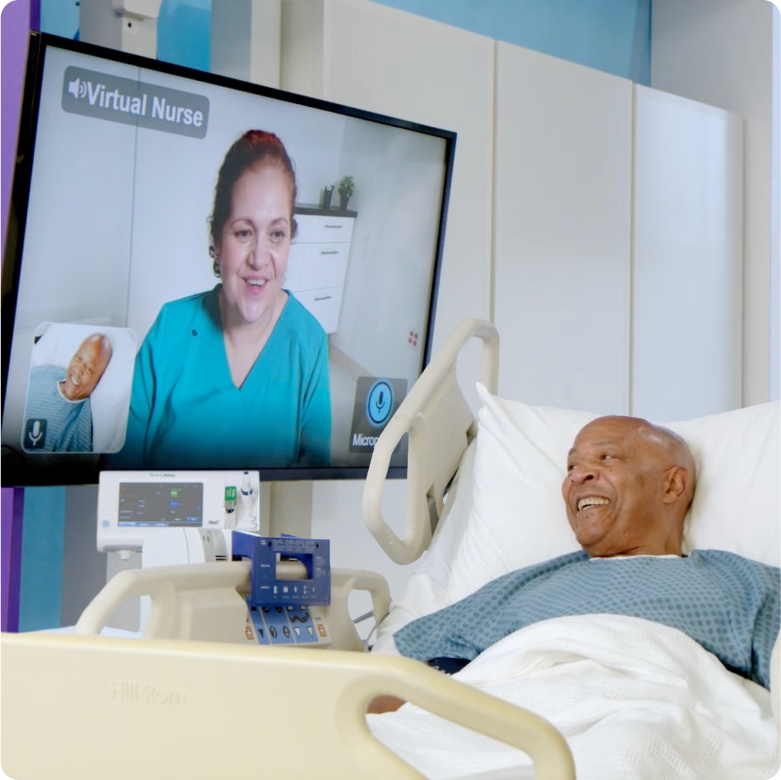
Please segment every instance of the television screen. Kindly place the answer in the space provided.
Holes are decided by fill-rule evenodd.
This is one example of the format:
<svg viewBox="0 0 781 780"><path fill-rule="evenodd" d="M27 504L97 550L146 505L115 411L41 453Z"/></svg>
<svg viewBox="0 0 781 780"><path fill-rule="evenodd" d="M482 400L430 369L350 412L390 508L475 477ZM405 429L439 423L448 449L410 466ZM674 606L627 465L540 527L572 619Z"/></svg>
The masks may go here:
<svg viewBox="0 0 781 780"><path fill-rule="evenodd" d="M265 479L364 477L375 441L427 363L456 134L47 35L32 34L10 223L3 270L3 485L89 484L105 469L259 469ZM402 442L391 460L391 477L406 474L406 442Z"/></svg>

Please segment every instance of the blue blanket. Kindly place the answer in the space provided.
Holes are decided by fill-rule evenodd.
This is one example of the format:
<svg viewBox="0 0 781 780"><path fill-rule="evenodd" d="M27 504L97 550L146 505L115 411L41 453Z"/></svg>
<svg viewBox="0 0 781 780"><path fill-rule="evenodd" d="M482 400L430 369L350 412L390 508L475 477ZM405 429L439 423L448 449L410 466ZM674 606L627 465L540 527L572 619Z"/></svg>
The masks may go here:
<svg viewBox="0 0 781 780"><path fill-rule="evenodd" d="M557 617L604 613L640 617L679 629L717 656L726 668L769 688L770 655L781 624L780 600L781 570L727 552L716 550L693 551L688 557L639 556L623 558L589 558L585 552L573 553L501 576L466 598L442 610L408 624L393 636L397 647L403 655L425 661L440 657L472 659L510 633L537 622Z"/></svg>

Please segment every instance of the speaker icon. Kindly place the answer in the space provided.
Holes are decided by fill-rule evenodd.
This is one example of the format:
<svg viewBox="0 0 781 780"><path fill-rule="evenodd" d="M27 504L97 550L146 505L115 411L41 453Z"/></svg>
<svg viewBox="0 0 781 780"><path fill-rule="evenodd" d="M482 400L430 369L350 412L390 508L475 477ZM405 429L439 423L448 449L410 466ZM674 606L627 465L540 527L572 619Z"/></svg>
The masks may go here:
<svg viewBox="0 0 781 780"><path fill-rule="evenodd" d="M68 83L68 92L72 94L75 98L85 97L87 90L87 83L78 78Z"/></svg>

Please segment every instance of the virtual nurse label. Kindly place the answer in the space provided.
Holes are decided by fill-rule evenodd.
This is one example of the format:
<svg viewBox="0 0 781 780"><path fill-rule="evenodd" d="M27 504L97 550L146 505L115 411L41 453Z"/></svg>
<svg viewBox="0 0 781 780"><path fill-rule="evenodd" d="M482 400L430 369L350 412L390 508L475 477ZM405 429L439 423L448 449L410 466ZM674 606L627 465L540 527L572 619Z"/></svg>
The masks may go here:
<svg viewBox="0 0 781 780"><path fill-rule="evenodd" d="M209 100L204 96L93 71L69 65L65 70L62 92L62 107L65 112L196 138L204 138L207 132L209 109Z"/></svg>

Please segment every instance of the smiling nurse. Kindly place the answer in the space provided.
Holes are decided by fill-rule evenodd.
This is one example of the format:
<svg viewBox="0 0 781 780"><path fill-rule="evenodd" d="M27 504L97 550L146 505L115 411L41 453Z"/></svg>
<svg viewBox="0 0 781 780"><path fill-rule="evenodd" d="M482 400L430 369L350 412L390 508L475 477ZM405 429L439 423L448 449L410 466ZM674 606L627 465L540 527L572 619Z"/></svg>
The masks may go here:
<svg viewBox="0 0 781 780"><path fill-rule="evenodd" d="M211 220L210 251L215 275L222 280L213 290L164 305L140 349L136 360L126 446L110 464L131 468L193 468L323 466L329 463L331 422L327 335L314 317L283 287L291 241L297 229L293 214L297 185L292 163L279 137L254 129L237 140L229 150L219 172Z"/></svg>

